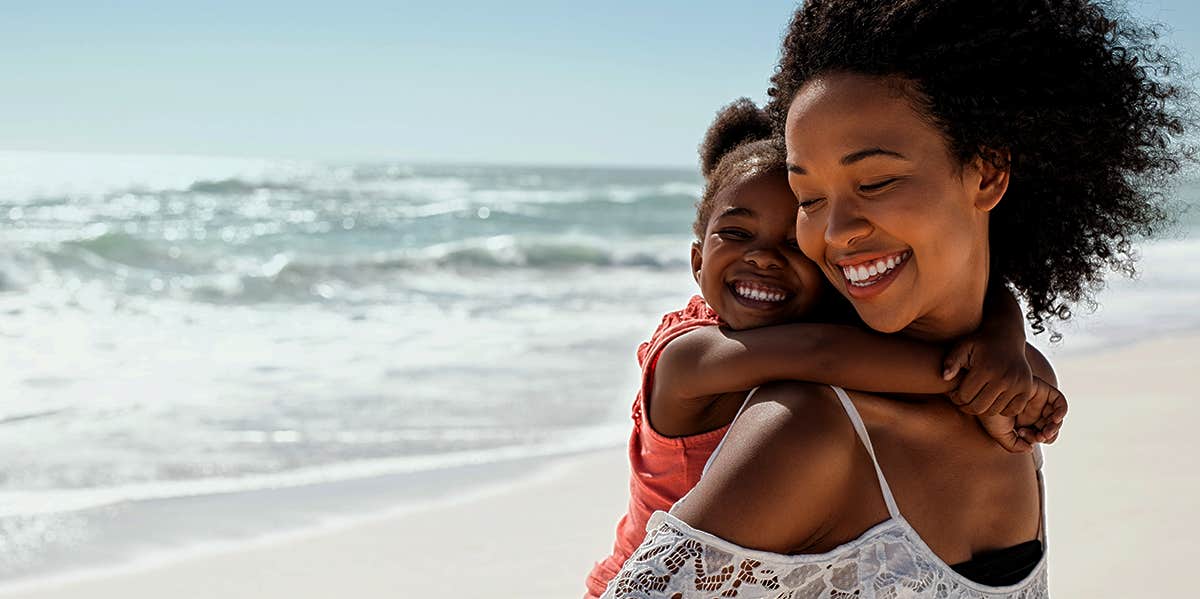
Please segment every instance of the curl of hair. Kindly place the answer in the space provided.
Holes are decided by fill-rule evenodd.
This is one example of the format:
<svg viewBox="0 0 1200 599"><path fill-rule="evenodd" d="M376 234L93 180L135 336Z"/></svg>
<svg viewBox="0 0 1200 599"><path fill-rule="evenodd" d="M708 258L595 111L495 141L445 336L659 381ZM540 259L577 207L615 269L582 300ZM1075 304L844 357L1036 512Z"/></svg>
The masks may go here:
<svg viewBox="0 0 1200 599"><path fill-rule="evenodd" d="M700 167L705 180L704 191L697 205L697 215L693 227L697 239L702 239L713 209L715 198L722 190L766 173L785 170L785 154L782 139L774 134L772 123L766 112L746 98L739 98L719 110L699 147Z"/></svg>
<svg viewBox="0 0 1200 599"><path fill-rule="evenodd" d="M989 226L994 275L1020 293L1030 306L1027 315L1037 333L1045 330L1047 318L1069 320L1074 303L1091 304L1107 270L1134 274L1133 241L1156 234L1168 223L1167 196L1171 177L1195 158L1195 149L1180 138L1194 121L1195 94L1183 83L1178 61L1158 43L1159 29L1143 25L1104 2L1084 0L1008 0L1001 2L961 0L806 0L791 22L771 89L767 111L780 132L793 97L806 82L825 73L848 72L892 78L914 107L942 132L953 155L963 164L980 159L1011 169L1010 185L1004 199L992 212Z"/></svg>

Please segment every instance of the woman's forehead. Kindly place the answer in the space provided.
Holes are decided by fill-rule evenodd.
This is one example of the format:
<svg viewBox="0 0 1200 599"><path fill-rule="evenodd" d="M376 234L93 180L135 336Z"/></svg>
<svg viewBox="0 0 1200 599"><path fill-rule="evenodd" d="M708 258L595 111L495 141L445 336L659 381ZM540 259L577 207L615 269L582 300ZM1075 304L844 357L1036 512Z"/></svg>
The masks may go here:
<svg viewBox="0 0 1200 599"><path fill-rule="evenodd" d="M835 159L841 161L857 154L877 150L913 158L922 151L921 146L931 144L935 147L942 145L940 133L915 111L909 98L898 92L896 86L886 78L847 74L820 77L809 82L799 91L790 108L785 129L788 163L801 166L807 161Z"/></svg>

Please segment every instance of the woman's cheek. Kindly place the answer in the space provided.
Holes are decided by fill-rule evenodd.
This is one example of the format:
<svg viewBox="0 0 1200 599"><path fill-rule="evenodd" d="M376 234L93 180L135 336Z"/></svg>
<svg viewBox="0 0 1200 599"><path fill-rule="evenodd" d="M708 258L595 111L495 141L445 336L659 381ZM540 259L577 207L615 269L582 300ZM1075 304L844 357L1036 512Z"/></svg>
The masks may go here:
<svg viewBox="0 0 1200 599"><path fill-rule="evenodd" d="M797 215L796 228L797 242L801 250L809 259L818 264L824 264L824 229L818 218L818 215L809 215L801 208Z"/></svg>

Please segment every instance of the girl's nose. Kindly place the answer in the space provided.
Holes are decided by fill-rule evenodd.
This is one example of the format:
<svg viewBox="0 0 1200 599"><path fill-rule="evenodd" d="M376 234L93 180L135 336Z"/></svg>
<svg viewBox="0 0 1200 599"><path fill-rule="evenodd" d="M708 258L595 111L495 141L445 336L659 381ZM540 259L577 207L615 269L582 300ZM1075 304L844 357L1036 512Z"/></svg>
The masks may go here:
<svg viewBox="0 0 1200 599"><path fill-rule="evenodd" d="M783 268L785 264L783 256L774 248L756 248L747 252L744 256L744 260L758 268L765 270Z"/></svg>

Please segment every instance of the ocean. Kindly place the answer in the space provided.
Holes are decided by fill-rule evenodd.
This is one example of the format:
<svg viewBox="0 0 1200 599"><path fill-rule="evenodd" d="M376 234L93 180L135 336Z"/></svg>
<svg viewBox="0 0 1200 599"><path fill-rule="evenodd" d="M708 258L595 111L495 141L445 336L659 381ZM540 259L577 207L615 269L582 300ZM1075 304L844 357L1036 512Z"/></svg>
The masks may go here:
<svg viewBox="0 0 1200 599"><path fill-rule="evenodd" d="M666 311L681 306L695 290L688 269L689 232L702 182L694 170L343 164L221 158L0 152L0 452L0 585L126 565L443 500L522 477L547 458L623 444L638 377L633 352ZM1079 314L1060 344L1039 343L1052 357L1200 327L1195 305L1200 296L1200 216L1189 208L1170 237L1142 245L1142 275L1136 281L1114 279L1094 314ZM1178 190L1186 205L1200 205L1200 183L1184 182Z"/></svg>

